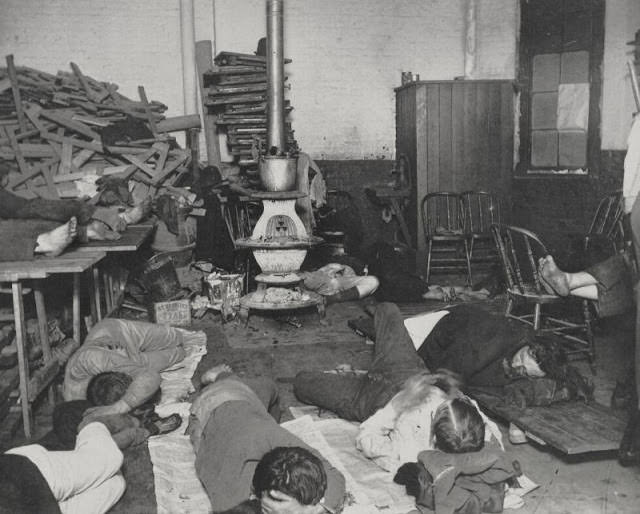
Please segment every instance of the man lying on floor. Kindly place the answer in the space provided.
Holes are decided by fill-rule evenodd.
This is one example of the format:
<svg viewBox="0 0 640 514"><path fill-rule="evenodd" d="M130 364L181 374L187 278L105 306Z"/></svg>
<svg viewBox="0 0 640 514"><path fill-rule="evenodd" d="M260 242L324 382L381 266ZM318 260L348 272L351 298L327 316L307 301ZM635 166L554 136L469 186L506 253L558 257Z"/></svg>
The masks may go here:
<svg viewBox="0 0 640 514"><path fill-rule="evenodd" d="M123 384L124 394L120 397L121 391L99 396L106 405L90 408L87 412L88 417L128 413L150 400L159 389L161 381L160 373L180 362L185 356L183 334L179 329L150 323L110 318L102 320L91 329L82 345L67 362L63 386L63 394L66 401L87 399L87 389L90 381L98 375L111 372L121 373L133 379L127 384ZM112 388L112 382L119 382L118 377L106 375L104 385Z"/></svg>
<svg viewBox="0 0 640 514"><path fill-rule="evenodd" d="M97 422L91 422L81 426L74 448L69 451L49 451L40 445L34 444L13 448L0 456L0 513L7 514L57 513L68 514L104 514L120 499L125 489L125 482L120 470L124 457L110 434L111 424L107 417Z"/></svg>
<svg viewBox="0 0 640 514"><path fill-rule="evenodd" d="M501 512L505 481L513 477L515 472L502 447L501 434L497 426L482 413L475 402L462 394L455 376L445 370L431 373L420 356L416 352L399 310L395 304L384 303L377 305L374 318L376 337L372 365L366 374L338 374L303 371L298 374L294 382L294 393L299 400L333 411L344 419L361 422L355 446L385 470L396 473L407 463L416 463L414 470L424 469L437 485L442 470L451 468L464 475L476 475L479 481L496 485ZM481 512L470 507L492 501L493 489L486 487L475 488L467 485L452 498L446 494L435 499L436 510L455 504L455 510L465 507L464 512ZM432 501L422 505L433 508L433 488L427 483L417 489L411 488L411 495L432 497ZM397 479L402 484L418 483L417 477L407 481L401 472ZM452 481L447 491L454 489Z"/></svg>
<svg viewBox="0 0 640 514"><path fill-rule="evenodd" d="M246 512L247 503L253 492L260 504L261 512L277 514L317 514L340 511L344 500L345 484L342 474L317 452L278 424L280 413L276 383L266 378L240 379L226 364L212 368L203 375L201 381L205 386L198 394L191 407L191 417L187 432L190 436L196 457L196 472L208 495L214 512ZM267 479L263 478L278 472L282 475ZM301 474L309 475L307 480L301 480ZM268 473L260 465L272 469ZM314 472L319 466L323 473ZM309 452L313 458L305 457Z"/></svg>

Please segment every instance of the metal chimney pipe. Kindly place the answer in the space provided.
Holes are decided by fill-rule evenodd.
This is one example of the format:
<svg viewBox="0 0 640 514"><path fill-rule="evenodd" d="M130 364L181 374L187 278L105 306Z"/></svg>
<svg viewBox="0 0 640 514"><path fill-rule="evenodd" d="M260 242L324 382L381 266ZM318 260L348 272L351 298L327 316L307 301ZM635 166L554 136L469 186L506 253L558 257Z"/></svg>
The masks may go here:
<svg viewBox="0 0 640 514"><path fill-rule="evenodd" d="M273 147L276 149L275 155L281 155L286 153L286 139L284 117L284 73L283 28L283 0L267 0L267 154L274 155Z"/></svg>

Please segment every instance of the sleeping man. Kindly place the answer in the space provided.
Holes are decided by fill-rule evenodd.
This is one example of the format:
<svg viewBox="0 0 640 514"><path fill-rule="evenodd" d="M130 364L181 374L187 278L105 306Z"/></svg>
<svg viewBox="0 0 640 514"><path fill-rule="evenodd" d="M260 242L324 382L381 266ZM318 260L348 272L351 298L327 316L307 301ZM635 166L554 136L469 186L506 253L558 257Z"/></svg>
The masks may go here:
<svg viewBox="0 0 640 514"><path fill-rule="evenodd" d="M66 401L87 399L87 388L92 378L101 374L106 385L118 381L121 373L131 378L131 382L125 385L124 394L120 397L107 400L108 404L91 408L86 415L99 416L128 413L151 399L160 387L161 379L160 373L180 362L185 356L183 334L179 329L145 322L116 319L104 319L93 327L87 336L84 343L69 360L66 366L63 388L63 394ZM114 375L113 380L109 380L109 373Z"/></svg>

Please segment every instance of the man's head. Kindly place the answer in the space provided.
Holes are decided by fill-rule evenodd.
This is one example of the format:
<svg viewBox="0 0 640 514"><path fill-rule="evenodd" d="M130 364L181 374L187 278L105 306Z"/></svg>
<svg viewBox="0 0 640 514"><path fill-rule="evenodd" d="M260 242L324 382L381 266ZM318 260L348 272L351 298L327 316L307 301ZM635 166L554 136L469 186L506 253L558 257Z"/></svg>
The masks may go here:
<svg viewBox="0 0 640 514"><path fill-rule="evenodd" d="M91 378L87 387L87 399L94 405L99 406L110 405L121 399L124 395L132 381L130 376L121 372L102 372Z"/></svg>
<svg viewBox="0 0 640 514"><path fill-rule="evenodd" d="M261 498L272 490L276 490L288 495L297 500L301 505L311 505L319 503L324 496L327 485L327 477L321 460L304 448L296 447L277 447L264 455L258 464L254 473L253 482L253 490L257 498Z"/></svg>
<svg viewBox="0 0 640 514"><path fill-rule="evenodd" d="M479 451L484 446L485 424L477 409L467 397L456 397L441 404L436 411L432 425L432 430L435 448L448 453L462 453Z"/></svg>

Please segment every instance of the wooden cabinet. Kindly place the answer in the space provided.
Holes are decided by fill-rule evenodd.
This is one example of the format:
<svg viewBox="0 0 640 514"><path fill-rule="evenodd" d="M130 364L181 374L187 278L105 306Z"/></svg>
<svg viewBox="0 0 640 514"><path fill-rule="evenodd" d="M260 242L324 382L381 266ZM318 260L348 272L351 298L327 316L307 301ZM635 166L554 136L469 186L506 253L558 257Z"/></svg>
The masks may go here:
<svg viewBox="0 0 640 514"><path fill-rule="evenodd" d="M412 245L417 249L416 266L418 272L424 271L426 264L425 242L421 218L419 211L421 199L429 192L442 191L460 192L472 189L494 192L507 201L510 196L514 149L514 86L512 81L500 80L457 80L453 81L422 81L412 82L396 89L396 156L406 155L410 164L411 193L407 213L407 220L413 240ZM507 217L509 204L504 201Z"/></svg>

